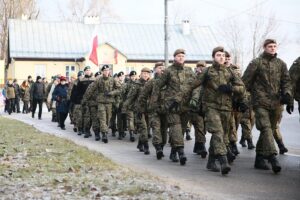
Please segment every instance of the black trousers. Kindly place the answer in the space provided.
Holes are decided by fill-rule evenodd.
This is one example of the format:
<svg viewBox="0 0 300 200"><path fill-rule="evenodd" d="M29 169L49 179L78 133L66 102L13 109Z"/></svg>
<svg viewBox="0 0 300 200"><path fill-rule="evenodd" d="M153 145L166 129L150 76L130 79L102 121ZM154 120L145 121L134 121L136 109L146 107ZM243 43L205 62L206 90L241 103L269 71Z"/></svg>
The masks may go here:
<svg viewBox="0 0 300 200"><path fill-rule="evenodd" d="M7 111L10 115L12 113L14 106L15 99L8 99L7 102Z"/></svg>
<svg viewBox="0 0 300 200"><path fill-rule="evenodd" d="M33 118L37 107L37 103L39 106L39 108L38 117L41 118L42 112L43 99L33 99L32 112L32 116Z"/></svg>
<svg viewBox="0 0 300 200"><path fill-rule="evenodd" d="M64 128L65 126L65 121L68 115L68 113L64 113L60 112L58 113L59 117L59 124L61 128Z"/></svg>
<svg viewBox="0 0 300 200"><path fill-rule="evenodd" d="M19 114L20 110L20 99L21 98L17 97L16 96L13 110L14 112L18 112Z"/></svg>
<svg viewBox="0 0 300 200"><path fill-rule="evenodd" d="M22 112L24 113L28 113L29 111L29 104L28 106L29 102L30 101L23 101L23 108Z"/></svg>

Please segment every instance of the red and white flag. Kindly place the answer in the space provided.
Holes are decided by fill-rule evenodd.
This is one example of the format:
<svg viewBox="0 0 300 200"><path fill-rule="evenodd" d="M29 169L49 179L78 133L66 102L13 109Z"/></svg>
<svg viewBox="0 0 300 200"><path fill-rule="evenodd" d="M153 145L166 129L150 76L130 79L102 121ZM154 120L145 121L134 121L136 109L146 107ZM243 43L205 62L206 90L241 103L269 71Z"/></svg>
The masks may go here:
<svg viewBox="0 0 300 200"><path fill-rule="evenodd" d="M98 35L96 35L93 39L92 50L89 56L89 60L93 62L94 64L98 66L98 58L97 54L98 40Z"/></svg>

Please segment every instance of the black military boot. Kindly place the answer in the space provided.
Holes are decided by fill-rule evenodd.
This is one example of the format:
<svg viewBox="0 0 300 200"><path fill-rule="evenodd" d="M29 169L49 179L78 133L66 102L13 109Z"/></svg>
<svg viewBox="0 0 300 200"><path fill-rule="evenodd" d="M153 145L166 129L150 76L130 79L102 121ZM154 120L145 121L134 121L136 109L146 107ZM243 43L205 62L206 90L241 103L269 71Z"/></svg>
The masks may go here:
<svg viewBox="0 0 300 200"><path fill-rule="evenodd" d="M95 133L95 140L98 141L101 139L100 134L100 130L96 130L94 131Z"/></svg>
<svg viewBox="0 0 300 200"><path fill-rule="evenodd" d="M231 141L230 144L231 149L232 153L236 156L241 153L239 152L237 146L235 142Z"/></svg>
<svg viewBox="0 0 300 200"><path fill-rule="evenodd" d="M193 153L197 153L196 154L200 155L199 148L199 142L195 142L193 150Z"/></svg>
<svg viewBox="0 0 300 200"><path fill-rule="evenodd" d="M288 152L288 150L283 143L283 141L281 140L276 140L277 146L278 144L279 152L280 154L284 154L284 153Z"/></svg>
<svg viewBox="0 0 300 200"><path fill-rule="evenodd" d="M199 145L199 153L197 154L201 155L201 158L206 158L207 155L207 151L204 143L200 142Z"/></svg>
<svg viewBox="0 0 300 200"><path fill-rule="evenodd" d="M149 146L148 142L146 142L143 144L144 148L144 153L145 155L149 155L150 154L149 147Z"/></svg>
<svg viewBox="0 0 300 200"><path fill-rule="evenodd" d="M137 146L137 150L138 148L140 152L144 152L144 147L140 140L139 139Z"/></svg>
<svg viewBox="0 0 300 200"><path fill-rule="evenodd" d="M275 155L273 155L268 158L268 162L271 163L272 169L272 171L276 174L280 172L281 171L281 167Z"/></svg>
<svg viewBox="0 0 300 200"><path fill-rule="evenodd" d="M102 142L107 143L108 143L107 133L105 132L103 132L102 135Z"/></svg>
<svg viewBox="0 0 300 200"><path fill-rule="evenodd" d="M157 160L161 160L163 156L163 151L161 145L155 145L156 152Z"/></svg>
<svg viewBox="0 0 300 200"><path fill-rule="evenodd" d="M181 165L185 165L187 160L187 159L184 152L184 147L177 147L177 151L179 156L179 160Z"/></svg>
<svg viewBox="0 0 300 200"><path fill-rule="evenodd" d="M227 156L226 154L227 158L227 159L230 164L234 162L233 161L235 160L236 157L235 154L232 153L230 148L228 146L227 148Z"/></svg>
<svg viewBox="0 0 300 200"><path fill-rule="evenodd" d="M188 127L186 130L186 140L192 140L191 136L190 135L190 129Z"/></svg>
<svg viewBox="0 0 300 200"><path fill-rule="evenodd" d="M216 165L215 160L216 160L215 156L214 156L210 154L209 153L208 160L206 168L211 171L216 172L220 172L220 168Z"/></svg>
<svg viewBox="0 0 300 200"><path fill-rule="evenodd" d="M116 130L112 130L112 137L116 137Z"/></svg>
<svg viewBox="0 0 300 200"><path fill-rule="evenodd" d="M245 138L242 136L239 142L240 143L242 147L247 147Z"/></svg>
<svg viewBox="0 0 300 200"><path fill-rule="evenodd" d="M177 156L177 152L175 148L173 147L172 146L169 158L172 162L178 162L179 161Z"/></svg>
<svg viewBox="0 0 300 200"><path fill-rule="evenodd" d="M161 144L162 153L162 157L164 157L165 156L163 152L164 146L164 144Z"/></svg>
<svg viewBox="0 0 300 200"><path fill-rule="evenodd" d="M247 138L248 149L250 149L250 150L255 148L254 144L253 143L252 138L248 139Z"/></svg>
<svg viewBox="0 0 300 200"><path fill-rule="evenodd" d="M221 167L221 171L222 175L228 174L231 169L229 165L228 164L227 158L224 154L223 156L218 156L218 159L220 163Z"/></svg>
<svg viewBox="0 0 300 200"><path fill-rule="evenodd" d="M124 133L120 132L119 133L118 139L121 140L123 139L123 134Z"/></svg>
<svg viewBox="0 0 300 200"><path fill-rule="evenodd" d="M85 135L84 133L84 138L89 138L91 135L91 133L89 129L85 129L85 133L84 131Z"/></svg>
<svg viewBox="0 0 300 200"><path fill-rule="evenodd" d="M263 156L258 154L256 154L255 162L254 167L257 169L266 170L270 170L270 168L266 163Z"/></svg>
<svg viewBox="0 0 300 200"><path fill-rule="evenodd" d="M76 135L82 135L83 134L83 130L80 128L78 128L78 134Z"/></svg>
<svg viewBox="0 0 300 200"><path fill-rule="evenodd" d="M130 141L133 142L135 141L135 139L133 131L129 131L130 137Z"/></svg>

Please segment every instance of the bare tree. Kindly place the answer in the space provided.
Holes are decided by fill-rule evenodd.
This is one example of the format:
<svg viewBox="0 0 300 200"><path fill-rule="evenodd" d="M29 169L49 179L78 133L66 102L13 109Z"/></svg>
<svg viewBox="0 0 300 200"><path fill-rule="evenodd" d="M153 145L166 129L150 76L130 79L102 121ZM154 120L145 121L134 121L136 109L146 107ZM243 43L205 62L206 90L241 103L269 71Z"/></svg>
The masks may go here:
<svg viewBox="0 0 300 200"><path fill-rule="evenodd" d="M239 21L235 19L230 19L232 20L222 21L220 26L220 28L218 31L222 37L221 39L224 44L226 44L226 48L230 53L232 58L232 62L242 67L243 66L244 50L244 41L245 35L242 34L244 29L244 25Z"/></svg>
<svg viewBox="0 0 300 200"><path fill-rule="evenodd" d="M39 16L39 11L36 7L36 1L34 0L1 0L0 3L0 20L1 18L0 27L0 59L3 59L7 61L7 57L8 33L8 20L11 19L15 19L19 18L26 16L28 20L29 19L35 19Z"/></svg>
<svg viewBox="0 0 300 200"><path fill-rule="evenodd" d="M119 18L113 11L110 4L110 0L68 0L67 3L66 7L67 9L62 8L60 3L59 5L58 3L58 8L61 12L61 18L67 21L70 21L81 22L85 16L89 15L94 16L99 16L100 20L100 22L102 22Z"/></svg>

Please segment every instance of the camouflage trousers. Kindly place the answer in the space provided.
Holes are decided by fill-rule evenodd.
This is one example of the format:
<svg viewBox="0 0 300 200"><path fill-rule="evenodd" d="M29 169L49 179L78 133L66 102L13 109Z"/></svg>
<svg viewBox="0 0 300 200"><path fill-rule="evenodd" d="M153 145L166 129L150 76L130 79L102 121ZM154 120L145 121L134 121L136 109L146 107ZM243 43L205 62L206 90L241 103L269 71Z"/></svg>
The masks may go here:
<svg viewBox="0 0 300 200"><path fill-rule="evenodd" d="M167 141L167 133L168 125L166 121L166 115L164 114L160 114L156 112L152 112L154 113L149 114L150 127L152 130L153 135L152 142L153 146L160 145L165 145Z"/></svg>
<svg viewBox="0 0 300 200"><path fill-rule="evenodd" d="M99 125L100 124L98 114L98 107L96 106L84 106L83 109L83 121L84 130L90 130L91 126L94 132L99 132L100 128Z"/></svg>
<svg viewBox="0 0 300 200"><path fill-rule="evenodd" d="M281 105L277 107L275 111L276 113L275 115L277 123L276 122L276 127L273 133L274 139L277 141L282 141L282 135L280 131L280 125L282 117L282 113L284 109L284 107L285 106Z"/></svg>
<svg viewBox="0 0 300 200"><path fill-rule="evenodd" d="M80 104L76 104L75 103L73 112L74 120L74 127L76 127L80 130L83 130L83 121L82 108Z"/></svg>
<svg viewBox="0 0 300 200"><path fill-rule="evenodd" d="M129 131L135 131L135 116L133 111L128 111L126 112L127 120L127 124Z"/></svg>
<svg viewBox="0 0 300 200"><path fill-rule="evenodd" d="M255 118L254 114L253 109L249 108L251 109L248 110L244 113L242 115L241 122L240 120L242 134L242 138L246 139L244 140L252 139L252 130L255 122Z"/></svg>
<svg viewBox="0 0 300 200"><path fill-rule="evenodd" d="M277 125L280 113L277 109L269 110L264 108L258 107L254 108L256 121L256 127L260 132L259 138L257 142L256 149L256 153L261 155L267 157L274 154L278 154L275 146L274 141L273 133L275 132Z"/></svg>
<svg viewBox="0 0 300 200"><path fill-rule="evenodd" d="M112 112L112 103L107 103L105 104L101 103L99 104L98 105L98 113L100 124L100 131L104 133L108 133L110 120L111 120Z"/></svg>
<svg viewBox="0 0 300 200"><path fill-rule="evenodd" d="M184 138L183 136L187 126L188 120L188 113L168 113L167 116L167 120L169 128L169 133L171 145L171 147L175 148L176 147L184 147Z"/></svg>
<svg viewBox="0 0 300 200"><path fill-rule="evenodd" d="M225 155L227 154L226 144L228 144L228 132L230 125L230 120L231 112L229 111L223 111L215 109L216 108L207 107L205 111L205 124L208 132L212 134L210 142L209 153L216 156Z"/></svg>
<svg viewBox="0 0 300 200"><path fill-rule="evenodd" d="M193 126L194 126L195 134L195 141L201 143L205 143L206 141L206 136L205 138L206 133L206 129L204 121L204 118L197 113L192 112L191 114L190 112L190 121Z"/></svg>
<svg viewBox="0 0 300 200"><path fill-rule="evenodd" d="M230 125L229 132L228 137L229 135L229 141L232 142L237 142L238 138L238 136L237 131L241 120L242 114L243 113L239 112L233 111L232 113L231 111ZM228 145L227 143L226 145Z"/></svg>
<svg viewBox="0 0 300 200"><path fill-rule="evenodd" d="M111 128L113 132L117 131L117 118L118 110L116 106L112 105L112 111L110 121L109 125L110 123L110 128Z"/></svg>
<svg viewBox="0 0 300 200"><path fill-rule="evenodd" d="M144 114L143 114L141 119L137 118L136 121L137 132L139 135L139 141L142 143L148 142L148 132L146 118Z"/></svg>

